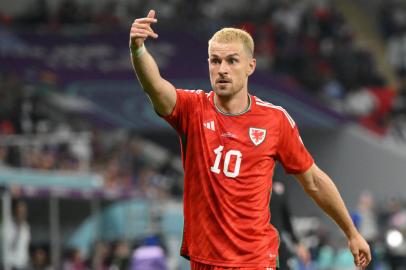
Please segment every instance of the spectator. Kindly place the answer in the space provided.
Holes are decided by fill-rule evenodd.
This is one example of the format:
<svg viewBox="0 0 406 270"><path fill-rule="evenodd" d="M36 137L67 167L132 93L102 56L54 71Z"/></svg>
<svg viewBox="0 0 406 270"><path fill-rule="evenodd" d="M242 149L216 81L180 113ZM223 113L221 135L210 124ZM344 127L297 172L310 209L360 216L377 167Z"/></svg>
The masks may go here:
<svg viewBox="0 0 406 270"><path fill-rule="evenodd" d="M80 251L81 250L77 249L71 248L73 249L68 250L63 265L63 270L84 270L88 269L86 267ZM94 269L98 269L100 268L96 268ZM102 268L99 269L102 270Z"/></svg>
<svg viewBox="0 0 406 270"><path fill-rule="evenodd" d="M29 246L31 238L30 228L27 219L27 206L25 202L19 199L15 199L12 203L12 216L4 221L3 227L4 251L3 249L4 259L4 264L7 269L20 270L24 270L28 268L29 260Z"/></svg>
<svg viewBox="0 0 406 270"><path fill-rule="evenodd" d="M274 179L270 207L272 215L271 218L271 222L278 231L280 236L279 255L279 269L292 269L292 266L288 264L289 259L295 255L296 255L302 264L307 265L310 263L310 254L308 250L299 240L294 231L291 220L291 212L288 203L288 198L284 184L278 180Z"/></svg>
<svg viewBox="0 0 406 270"><path fill-rule="evenodd" d="M406 70L406 30L404 30L391 37L388 42L388 49L389 61L397 73L400 74L405 70Z"/></svg>
<svg viewBox="0 0 406 270"><path fill-rule="evenodd" d="M41 247L36 247L38 248L35 248L32 255L31 264L29 268L29 270L50 270L54 269L50 266L49 261L49 259L48 254L45 248Z"/></svg>
<svg viewBox="0 0 406 270"><path fill-rule="evenodd" d="M374 199L372 194L368 192L364 192L360 195L357 212L354 216L354 222L358 228L360 232L364 237L367 241L370 246L370 248L373 255L379 235L378 230L378 225L377 218L374 207ZM368 269L374 269L375 260L373 260L367 268Z"/></svg>
<svg viewBox="0 0 406 270"><path fill-rule="evenodd" d="M110 262L111 256L111 250L110 246L106 243L101 241L95 242L94 249L91 255L90 260L88 263L91 269L105 270L109 269Z"/></svg>
<svg viewBox="0 0 406 270"><path fill-rule="evenodd" d="M114 248L112 261L109 270L126 270L129 268L130 254L130 248L127 241L123 240L120 240L115 243L113 248Z"/></svg>
<svg viewBox="0 0 406 270"><path fill-rule="evenodd" d="M144 241L143 245L134 250L132 257L131 266L130 270L168 270L165 253L163 249L159 244L158 238L154 237L147 237Z"/></svg>

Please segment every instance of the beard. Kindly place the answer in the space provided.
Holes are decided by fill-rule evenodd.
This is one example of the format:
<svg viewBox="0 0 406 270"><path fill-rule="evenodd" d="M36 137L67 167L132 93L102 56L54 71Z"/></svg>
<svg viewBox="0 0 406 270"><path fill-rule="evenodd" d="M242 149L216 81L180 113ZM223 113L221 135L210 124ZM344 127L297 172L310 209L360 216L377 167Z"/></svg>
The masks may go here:
<svg viewBox="0 0 406 270"><path fill-rule="evenodd" d="M230 99L236 95L243 90L243 87L240 87L236 88L233 84L229 83L230 84L216 84L212 85L213 90L217 96L221 97L219 98Z"/></svg>

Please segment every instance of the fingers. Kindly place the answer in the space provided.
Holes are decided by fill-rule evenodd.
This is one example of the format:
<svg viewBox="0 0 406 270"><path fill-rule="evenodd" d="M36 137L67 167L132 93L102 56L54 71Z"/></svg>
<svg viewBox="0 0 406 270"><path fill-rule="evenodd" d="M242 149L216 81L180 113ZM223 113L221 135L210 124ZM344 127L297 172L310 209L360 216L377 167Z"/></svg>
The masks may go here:
<svg viewBox="0 0 406 270"><path fill-rule="evenodd" d="M143 24L134 22L132 26L131 31L132 34L137 34L135 33L141 32L145 33L154 38L157 38L158 36L152 29L148 24Z"/></svg>
<svg viewBox="0 0 406 270"><path fill-rule="evenodd" d="M354 260L354 264L358 267L361 266L360 263L360 257L358 251L357 253L353 253Z"/></svg>
<svg viewBox="0 0 406 270"><path fill-rule="evenodd" d="M145 38L149 37L156 38L159 36L155 33L147 30L141 29L137 29L135 30L131 30L130 35L131 38L135 38L140 37Z"/></svg>
<svg viewBox="0 0 406 270"><path fill-rule="evenodd" d="M155 17L155 12L154 10L150 10L147 16L148 17L136 19L135 22L140 23L148 23L148 24L152 23L156 23L157 21L157 19Z"/></svg>
<svg viewBox="0 0 406 270"><path fill-rule="evenodd" d="M358 254L353 254L354 258L354 262L357 267L361 267L361 269L365 269L367 267L371 260L370 254L362 252Z"/></svg>
<svg viewBox="0 0 406 270"><path fill-rule="evenodd" d="M152 23L156 23L158 19L154 18L149 17L145 18L136 19L132 25L131 30L131 34L129 35L133 38L137 38L139 37L146 38L148 37L157 38L158 36L152 29L150 25ZM148 16L151 16L151 10Z"/></svg>
<svg viewBox="0 0 406 270"><path fill-rule="evenodd" d="M152 32L154 32L150 26L150 25L147 24L143 24L134 22L132 25L132 29L130 30L138 29L142 29Z"/></svg>
<svg viewBox="0 0 406 270"><path fill-rule="evenodd" d="M354 262L357 267L362 267L360 268L365 269L367 267L371 260L371 252L369 246L365 240L361 235L358 235L358 236L351 238L349 242L349 247L352 253L354 258Z"/></svg>
<svg viewBox="0 0 406 270"><path fill-rule="evenodd" d="M370 249L369 249L367 253L366 252L366 256L369 263L372 259L372 257Z"/></svg>
<svg viewBox="0 0 406 270"><path fill-rule="evenodd" d="M155 12L154 10L150 10L147 16L147 17L136 19L133 23L131 27L130 34L130 46L136 45L134 47L138 47L142 45L145 40L149 37L156 38L158 38L158 35L152 30L151 25L153 23L157 23L157 19L155 17Z"/></svg>
<svg viewBox="0 0 406 270"><path fill-rule="evenodd" d="M147 18L140 18L135 20L134 22L140 23L144 23L149 24L158 22L157 21L157 19L155 18L151 18L145 17Z"/></svg>
<svg viewBox="0 0 406 270"><path fill-rule="evenodd" d="M362 252L359 257L360 257L360 266L363 268L367 267L371 260L371 254L369 252L363 253L365 252Z"/></svg>
<svg viewBox="0 0 406 270"><path fill-rule="evenodd" d="M354 260L354 264L358 267L362 266L361 265L361 261L360 250L358 248L355 248L351 249L351 251L353 255Z"/></svg>

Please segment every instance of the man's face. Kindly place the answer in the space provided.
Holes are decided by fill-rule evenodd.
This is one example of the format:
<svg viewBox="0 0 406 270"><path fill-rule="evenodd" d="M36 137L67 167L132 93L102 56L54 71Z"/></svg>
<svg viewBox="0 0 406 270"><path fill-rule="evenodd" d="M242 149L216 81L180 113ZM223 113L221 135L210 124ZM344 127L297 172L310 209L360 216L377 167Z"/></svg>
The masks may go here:
<svg viewBox="0 0 406 270"><path fill-rule="evenodd" d="M209 49L209 69L211 84L213 89L218 96L223 97L231 97L243 90L247 91L247 86L248 76L252 74L255 68L255 59L249 56L247 52L243 49L243 44L238 42L226 43L212 42Z"/></svg>
<svg viewBox="0 0 406 270"><path fill-rule="evenodd" d="M19 202L16 207L16 219L19 221L25 221L27 218L27 207L25 203L23 202Z"/></svg>

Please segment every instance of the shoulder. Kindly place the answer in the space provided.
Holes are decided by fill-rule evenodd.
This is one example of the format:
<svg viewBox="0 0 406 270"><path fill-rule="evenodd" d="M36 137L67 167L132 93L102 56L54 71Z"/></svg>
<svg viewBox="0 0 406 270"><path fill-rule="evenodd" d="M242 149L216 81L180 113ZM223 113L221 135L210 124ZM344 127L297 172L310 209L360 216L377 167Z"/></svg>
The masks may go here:
<svg viewBox="0 0 406 270"><path fill-rule="evenodd" d="M192 90L190 89L176 89L176 91L178 94L179 95L186 96L192 98L204 98L208 99L213 95L212 92L207 93L207 92L201 89Z"/></svg>
<svg viewBox="0 0 406 270"><path fill-rule="evenodd" d="M203 90L199 89L195 90L185 89L177 89L177 95L183 97L187 99L194 100L199 101L197 100L205 101L209 101L211 100L213 96L213 92L206 92Z"/></svg>
<svg viewBox="0 0 406 270"><path fill-rule="evenodd" d="M295 123L293 119L285 109L281 106L273 104L269 102L263 100L255 96L253 96L256 106L259 110L261 110L267 114L271 115L272 117L276 117L280 120L287 120L294 128L295 124Z"/></svg>
<svg viewBox="0 0 406 270"><path fill-rule="evenodd" d="M193 90L189 89L177 89L177 92L181 94L190 95L202 96L206 96L210 94L211 92L210 93L206 93L204 90L198 89Z"/></svg>

